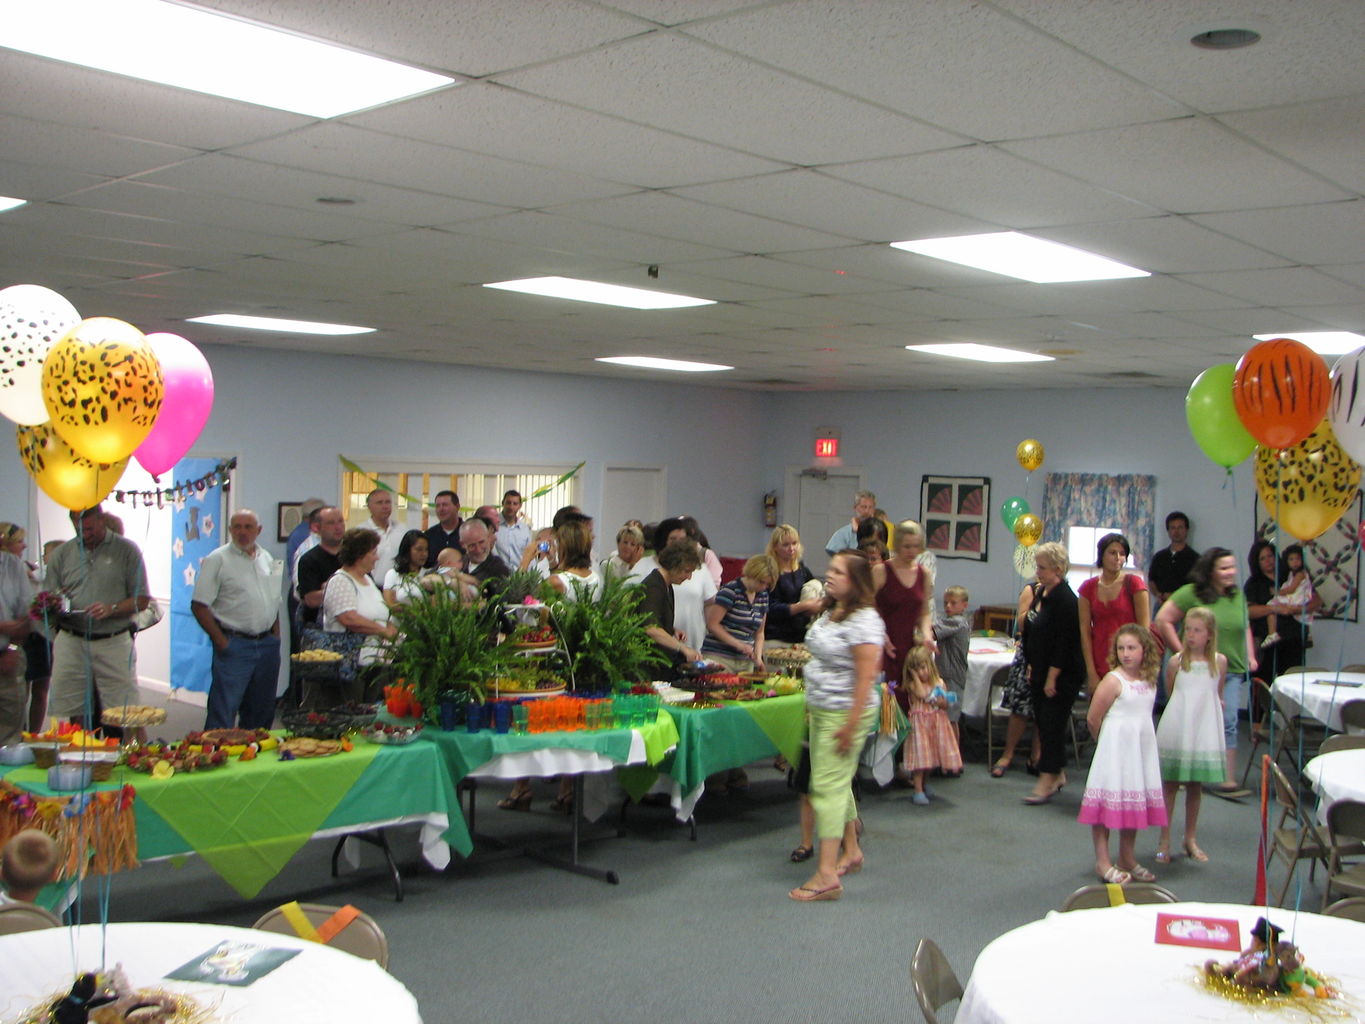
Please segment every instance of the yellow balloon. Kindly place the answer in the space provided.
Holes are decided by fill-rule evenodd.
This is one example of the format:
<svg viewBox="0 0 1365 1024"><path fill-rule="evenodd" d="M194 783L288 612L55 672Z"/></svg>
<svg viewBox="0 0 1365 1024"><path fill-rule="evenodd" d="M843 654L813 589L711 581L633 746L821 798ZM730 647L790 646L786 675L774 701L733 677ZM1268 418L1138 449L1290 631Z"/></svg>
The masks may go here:
<svg viewBox="0 0 1365 1024"><path fill-rule="evenodd" d="M1044 459L1044 449L1042 444L1035 439L1027 439L1020 442L1016 449L1016 457L1021 466L1027 471L1031 472L1042 466Z"/></svg>
<svg viewBox="0 0 1365 1024"><path fill-rule="evenodd" d="M1325 418L1304 441L1285 449L1256 448L1255 476L1258 492L1267 509L1285 531L1305 543L1327 531L1353 503L1361 481L1361 469L1339 445L1329 421Z"/></svg>
<svg viewBox="0 0 1365 1024"><path fill-rule="evenodd" d="M109 464L96 463L76 453L52 428L50 422L33 426L18 426L16 433L17 446L25 467L42 490L62 506L74 510L89 508L100 503L116 485L127 467L128 458Z"/></svg>
<svg viewBox="0 0 1365 1024"><path fill-rule="evenodd" d="M1028 547L1035 545L1041 537L1043 530L1043 522L1037 515L1030 513L1025 513L1016 520L1014 527L1014 534L1021 545Z"/></svg>
<svg viewBox="0 0 1365 1024"><path fill-rule="evenodd" d="M52 426L74 451L95 463L113 464L130 456L150 433L163 400L164 383L161 365L143 334L131 325L112 318L95 317L84 320L51 347L43 364L42 393Z"/></svg>

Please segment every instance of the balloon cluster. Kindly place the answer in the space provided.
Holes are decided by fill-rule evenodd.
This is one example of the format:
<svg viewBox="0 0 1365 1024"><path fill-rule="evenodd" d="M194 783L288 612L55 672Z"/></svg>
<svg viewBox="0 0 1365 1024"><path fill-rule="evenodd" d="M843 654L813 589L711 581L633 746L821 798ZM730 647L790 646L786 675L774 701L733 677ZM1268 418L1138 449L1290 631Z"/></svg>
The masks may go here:
<svg viewBox="0 0 1365 1024"><path fill-rule="evenodd" d="M1020 496L1011 496L1002 503L1000 513L1003 523L1015 536L1018 543L1014 556L1015 570L1025 577L1032 574L1033 560L1029 549L1039 541L1042 535L1043 523L1040 517L1033 513L1027 500ZM1035 439L1025 439L1016 446L1016 459L1027 472L1031 473L1043 464L1045 454L1043 445Z"/></svg>
<svg viewBox="0 0 1365 1024"><path fill-rule="evenodd" d="M171 334L144 335L136 327L109 317L84 318L59 294L38 285L16 285L0 290L0 413L18 424L16 440L23 463L41 489L66 508L83 509L99 503L117 484L132 456L155 478L175 464L192 446L210 415L213 397L212 374L201 352L187 340Z"/></svg>
<svg viewBox="0 0 1365 1024"><path fill-rule="evenodd" d="M1365 461L1365 347L1343 357L1330 372L1322 357L1298 341L1282 338L1257 343L1237 363L1212 366L1196 377L1186 397L1186 418L1193 438L1210 461L1230 469L1255 452L1255 479L1259 495L1282 529L1301 541L1309 541L1325 533L1353 503L1361 478L1360 462Z"/></svg>

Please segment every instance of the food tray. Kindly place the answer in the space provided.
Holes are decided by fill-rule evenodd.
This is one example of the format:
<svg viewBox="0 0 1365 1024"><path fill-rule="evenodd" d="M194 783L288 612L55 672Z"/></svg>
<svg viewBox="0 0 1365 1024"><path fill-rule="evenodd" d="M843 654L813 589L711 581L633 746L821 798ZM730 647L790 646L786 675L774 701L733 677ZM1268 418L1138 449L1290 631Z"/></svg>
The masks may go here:
<svg viewBox="0 0 1365 1024"><path fill-rule="evenodd" d="M408 727L396 732L385 732L373 729L365 731L364 736L369 742L381 745L393 745L398 746L410 744L420 738L422 731L421 725L414 727Z"/></svg>
<svg viewBox="0 0 1365 1024"><path fill-rule="evenodd" d="M311 711L304 709L297 709L286 713L282 717L282 724L295 737L323 740L331 740L338 739L352 728L352 719L350 715L329 711Z"/></svg>
<svg viewBox="0 0 1365 1024"><path fill-rule="evenodd" d="M280 744L279 751L281 755L288 753L293 758L310 758L332 756L342 752L344 748L341 741L337 739L319 739L307 737L294 737L284 741Z"/></svg>
<svg viewBox="0 0 1365 1024"><path fill-rule="evenodd" d="M164 708L144 705L129 705L103 709L100 719L104 725L121 728L135 728L162 725L167 719L167 713Z"/></svg>

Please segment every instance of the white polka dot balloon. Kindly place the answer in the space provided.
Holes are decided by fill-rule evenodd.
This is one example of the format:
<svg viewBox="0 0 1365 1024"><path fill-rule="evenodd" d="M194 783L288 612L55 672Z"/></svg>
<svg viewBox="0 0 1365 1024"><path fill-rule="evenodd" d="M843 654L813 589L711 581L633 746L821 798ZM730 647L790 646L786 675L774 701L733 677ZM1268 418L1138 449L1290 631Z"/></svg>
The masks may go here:
<svg viewBox="0 0 1365 1024"><path fill-rule="evenodd" d="M59 294L43 286L21 284L0 289L0 413L18 424L32 426L46 422L50 418L43 399L41 387L44 359L54 343L80 322L81 318L74 306Z"/></svg>

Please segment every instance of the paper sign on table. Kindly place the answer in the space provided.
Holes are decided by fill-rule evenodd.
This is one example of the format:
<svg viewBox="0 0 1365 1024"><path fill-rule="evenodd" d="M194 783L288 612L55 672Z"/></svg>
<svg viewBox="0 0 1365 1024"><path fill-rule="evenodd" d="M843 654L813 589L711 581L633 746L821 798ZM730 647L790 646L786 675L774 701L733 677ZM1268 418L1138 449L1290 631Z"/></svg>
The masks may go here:
<svg viewBox="0 0 1365 1024"><path fill-rule="evenodd" d="M1239 922L1233 919L1222 919L1163 913L1157 915L1155 942L1162 944L1240 951L1242 947L1239 938Z"/></svg>
<svg viewBox="0 0 1365 1024"><path fill-rule="evenodd" d="M225 941L166 975L166 980L179 980L244 987L251 984L298 954L300 950L259 946L249 943Z"/></svg>

